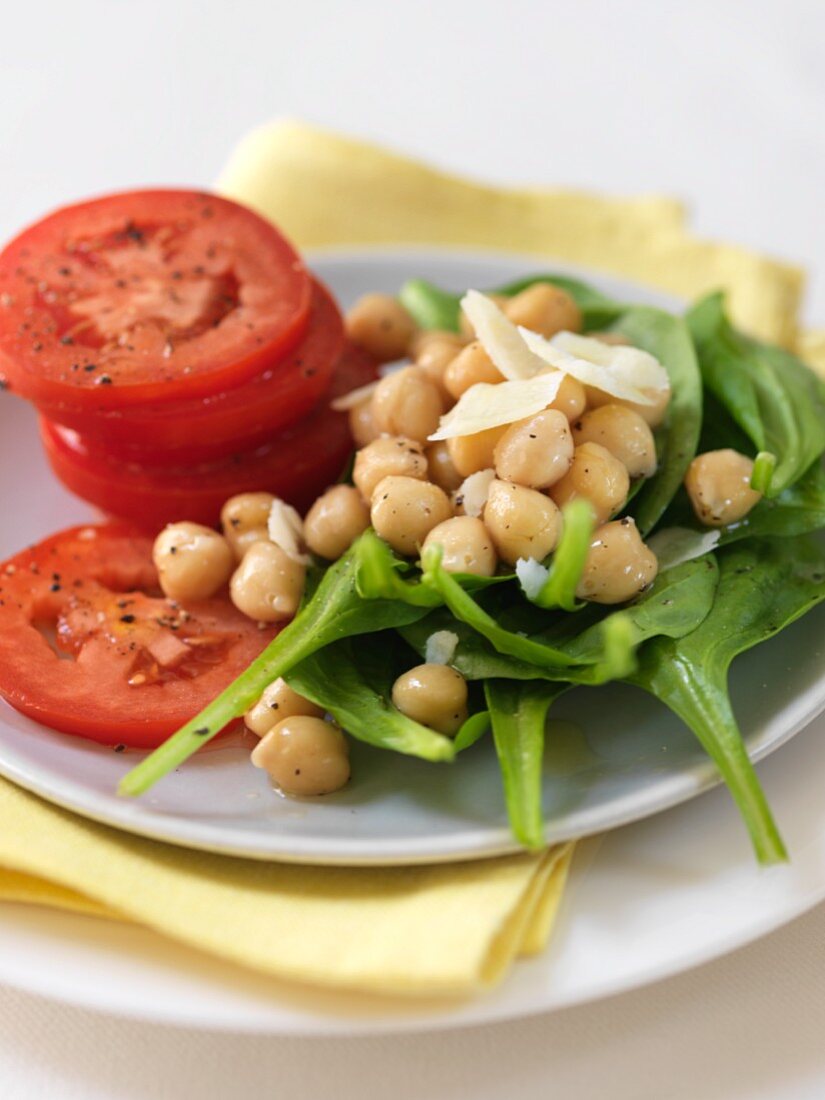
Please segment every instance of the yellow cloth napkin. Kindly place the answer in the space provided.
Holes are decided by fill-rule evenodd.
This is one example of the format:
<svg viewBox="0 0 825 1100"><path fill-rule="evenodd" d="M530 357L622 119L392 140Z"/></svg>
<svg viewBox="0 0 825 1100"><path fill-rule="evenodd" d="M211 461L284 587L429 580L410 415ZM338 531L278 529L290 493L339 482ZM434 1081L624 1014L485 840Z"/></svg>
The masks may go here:
<svg viewBox="0 0 825 1100"><path fill-rule="evenodd" d="M500 978L517 955L541 951L549 939L569 866L572 848L459 865L369 870L274 865L191 852L130 836L78 818L0 780L0 899L35 902L138 923L215 955L284 979L396 994L470 993ZM666 198L614 199L568 191L501 190L460 180L375 147L288 121L256 132L242 141L221 179L220 188L275 219L300 247L413 242L522 251L620 274L688 297L723 285L729 292L737 322L757 335L795 346L802 279L798 270L737 247L700 241L689 234L681 204ZM825 361L825 338L806 337L803 346L813 361Z"/></svg>

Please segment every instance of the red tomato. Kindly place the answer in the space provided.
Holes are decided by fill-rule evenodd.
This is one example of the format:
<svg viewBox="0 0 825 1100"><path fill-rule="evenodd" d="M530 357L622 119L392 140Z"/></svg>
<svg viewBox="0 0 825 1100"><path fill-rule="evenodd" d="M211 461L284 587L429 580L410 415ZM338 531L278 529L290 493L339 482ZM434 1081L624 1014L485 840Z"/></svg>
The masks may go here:
<svg viewBox="0 0 825 1100"><path fill-rule="evenodd" d="M309 417L280 431L271 442L259 448L224 459L187 466L150 467L111 458L107 450L73 432L41 419L41 435L52 470L69 490L111 515L121 517L154 532L168 522L187 520L216 525L223 502L231 496L244 491L267 490L304 510L339 476L353 447L346 414L331 410L328 400L368 383L376 377L376 363L357 349L348 348L337 366L328 398Z"/></svg>
<svg viewBox="0 0 825 1100"><path fill-rule="evenodd" d="M217 196L192 191L154 190L115 194L60 209L24 231L0 253L0 375L19 395L54 406L63 402L89 410L114 409L208 395L249 378L270 366L302 337L310 312L310 279L298 255L271 224L244 207Z"/></svg>
<svg viewBox="0 0 825 1100"><path fill-rule="evenodd" d="M52 728L107 744L149 748L157 745L196 714L243 671L275 634L273 629L262 630L233 607L227 595L182 606L161 596L151 559L151 540L122 525L78 527L59 533L0 565L0 695L19 711Z"/></svg>
<svg viewBox="0 0 825 1100"><path fill-rule="evenodd" d="M107 454L153 464L176 464L206 461L263 444L279 429L304 417L317 403L328 388L343 347L343 323L335 301L321 284L313 279L313 303L309 327L301 342L286 357L242 385L224 389L210 396L133 409L126 415L117 412L95 413L63 406L54 409L40 404L41 412L54 422L82 433L90 443L105 445Z"/></svg>

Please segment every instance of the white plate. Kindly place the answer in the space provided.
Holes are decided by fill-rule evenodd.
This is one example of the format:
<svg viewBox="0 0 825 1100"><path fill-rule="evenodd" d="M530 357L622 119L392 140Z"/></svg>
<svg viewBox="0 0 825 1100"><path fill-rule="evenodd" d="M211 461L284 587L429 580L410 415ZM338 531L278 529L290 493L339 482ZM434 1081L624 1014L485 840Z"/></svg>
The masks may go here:
<svg viewBox="0 0 825 1100"><path fill-rule="evenodd" d="M137 802L115 797L116 782L137 758L46 730L3 705L0 711L0 773L51 800L102 822L177 844L264 859L353 864L419 862L481 857L512 850L495 755L489 743L481 743L451 767L432 765L355 744L353 751L354 781L347 790L322 800L298 802L279 798L248 761L249 745L213 745ZM687 799L717 782L715 772L688 731L654 700L626 686L571 692L553 711L558 718L575 718L576 726L560 726L549 739L543 798L550 820L547 839L558 840L601 832L660 811ZM763 757L804 726L825 704L825 680L817 647L825 624L825 609L820 609L736 663L733 679L734 701L753 756ZM47 470L37 439L32 411L14 399L0 402L0 497L5 515L15 518L0 531L0 557L62 526L86 519L91 511L62 491ZM536 269L536 260L420 250L384 251L316 257L313 264L345 304L369 289L395 291L408 276L420 275L457 288L492 285ZM592 276L592 281L622 300L674 304L660 296L611 278Z"/></svg>

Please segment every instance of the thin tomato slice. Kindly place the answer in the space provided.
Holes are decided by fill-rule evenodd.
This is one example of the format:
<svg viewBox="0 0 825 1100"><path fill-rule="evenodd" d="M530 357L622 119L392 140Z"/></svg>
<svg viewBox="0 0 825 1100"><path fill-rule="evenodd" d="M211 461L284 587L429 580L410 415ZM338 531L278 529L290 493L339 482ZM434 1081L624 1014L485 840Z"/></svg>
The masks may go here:
<svg viewBox="0 0 825 1100"><path fill-rule="evenodd" d="M233 607L227 594L184 606L162 597L151 557L151 540L124 525L82 526L59 533L0 565L0 695L21 712L51 728L107 744L152 748L189 720L247 667L274 635L275 629L262 630Z"/></svg>
<svg viewBox="0 0 825 1100"><path fill-rule="evenodd" d="M308 321L311 295L310 280L300 258L275 227L247 208L217 196L194 191L148 190L111 195L60 209L21 233L0 253L0 378L23 397L53 405L62 402L91 410L119 409L210 394L251 377L265 369L299 341Z"/></svg>
<svg viewBox="0 0 825 1100"><path fill-rule="evenodd" d="M107 454L154 465L199 462L224 457L236 451L253 449L269 440L276 431L303 418L318 402L328 388L344 344L343 323L337 305L325 287L313 279L313 302L309 328L300 343L282 359L240 386L225 389L207 397L165 403L156 407L131 409L127 416L115 412L93 413L77 408L40 406L41 412L53 421L81 433L89 441L105 445Z"/></svg>
<svg viewBox="0 0 825 1100"><path fill-rule="evenodd" d="M376 363L359 350L348 346L337 367L328 396L311 415L279 432L269 444L222 460L185 466L150 467L109 458L107 451L71 431L41 419L41 436L53 471L68 489L108 514L129 520L151 531L181 519L216 525L223 503L231 496L244 491L267 490L303 510L342 472L353 447L346 414L332 411L328 401L376 378Z"/></svg>

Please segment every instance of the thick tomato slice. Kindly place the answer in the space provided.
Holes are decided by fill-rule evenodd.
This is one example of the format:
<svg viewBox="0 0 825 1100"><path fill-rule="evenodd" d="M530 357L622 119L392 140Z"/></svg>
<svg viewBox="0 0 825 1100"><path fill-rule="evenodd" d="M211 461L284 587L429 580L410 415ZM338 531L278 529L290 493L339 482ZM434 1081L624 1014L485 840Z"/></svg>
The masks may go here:
<svg viewBox="0 0 825 1100"><path fill-rule="evenodd" d="M311 283L300 258L275 227L247 208L217 196L194 191L148 190L111 195L60 209L24 231L0 253L0 378L23 397L53 405L63 402L90 410L115 409L205 395L248 378L271 365L301 338L309 317Z"/></svg>
<svg viewBox="0 0 825 1100"><path fill-rule="evenodd" d="M216 525L223 503L231 496L244 491L267 490L304 510L341 473L353 447L346 414L332 411L328 400L372 381L376 376L376 363L357 349L348 347L337 367L327 399L309 417L279 432L269 444L227 459L188 466L153 467L111 459L106 452L73 432L41 419L41 434L51 468L68 489L110 515L124 518L151 531L181 519Z"/></svg>
<svg viewBox="0 0 825 1100"><path fill-rule="evenodd" d="M163 597L152 562L150 539L123 525L82 526L59 533L0 565L0 695L19 711L51 728L107 744L147 748L156 746L197 713L245 669L276 633L272 628L262 630L233 607L227 595L182 606Z"/></svg>
<svg viewBox="0 0 825 1100"><path fill-rule="evenodd" d="M313 303L309 327L300 343L277 363L242 384L205 397L166 403L153 407L132 409L126 416L116 412L92 413L76 408L40 406L42 412L53 421L85 435L89 442L104 444L108 454L156 465L205 461L255 447L271 439L274 432L306 415L328 389L344 343L343 323L337 306L327 289L313 279Z"/></svg>

